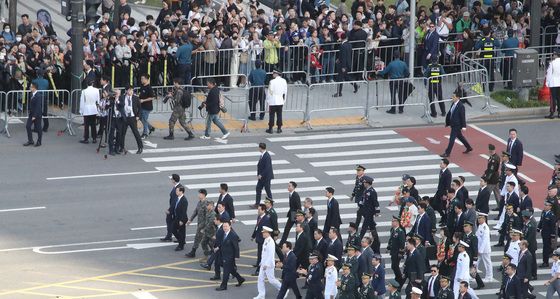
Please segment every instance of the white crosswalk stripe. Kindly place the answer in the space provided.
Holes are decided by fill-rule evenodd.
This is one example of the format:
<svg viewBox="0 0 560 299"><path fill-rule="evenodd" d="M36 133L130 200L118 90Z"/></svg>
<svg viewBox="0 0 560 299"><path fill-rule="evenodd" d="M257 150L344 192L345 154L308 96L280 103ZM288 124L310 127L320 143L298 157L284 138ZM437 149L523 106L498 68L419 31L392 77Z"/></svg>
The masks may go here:
<svg viewBox="0 0 560 299"><path fill-rule="evenodd" d="M434 196L437 187L440 157L391 130L381 130L279 137L267 138L272 156L275 178L271 182L275 208L278 215L279 230L282 232L287 220L286 214L289 210L289 201L287 183L292 180L298 183L297 189L302 201L307 197L312 199L319 218L318 228L322 228L327 212L327 199L325 195L325 187L332 186L336 188L335 197L339 203L340 214L342 221L341 229L345 242L347 225L355 220L357 207L350 195L353 190L355 179L355 165L360 164L367 168L366 173L374 178L374 187L377 191L382 215L375 217L387 274L386 279L394 277L390 268L389 256L385 250L390 232L391 216L398 212L399 206L388 206L393 201L396 188L401 182L401 177L404 172L415 177L417 181L416 187L421 195ZM220 183L228 183L229 193L234 199L236 218L241 224L253 227L257 221L257 211L248 207L255 203L256 167L259 154L256 143L249 143L170 148L146 149L143 161L158 170L167 172L176 171L181 175L182 181L189 190L189 201L194 201L193 195L197 189L205 188L213 193L208 194L208 198L215 201L220 194L216 193ZM465 186L470 192L470 197L474 199L479 187L479 175L463 171L459 165L451 163L448 168L453 172L453 177L463 176L467 179ZM487 289L476 291L482 298L492 298L499 287L499 281L487 284ZM491 255L493 265L496 269L501 263L504 248L493 248ZM498 214L492 210L490 214L491 244L497 244L498 232L492 228L498 222L492 219ZM549 269L538 269L539 279L546 279ZM539 236L537 240L539 247L537 254L540 261L542 241ZM535 220L539 220L540 210L536 209ZM295 228L293 228L288 240L293 240ZM500 274L494 273L494 277L501 278ZM532 284L538 286L540 280ZM495 206L492 199L490 205Z"/></svg>

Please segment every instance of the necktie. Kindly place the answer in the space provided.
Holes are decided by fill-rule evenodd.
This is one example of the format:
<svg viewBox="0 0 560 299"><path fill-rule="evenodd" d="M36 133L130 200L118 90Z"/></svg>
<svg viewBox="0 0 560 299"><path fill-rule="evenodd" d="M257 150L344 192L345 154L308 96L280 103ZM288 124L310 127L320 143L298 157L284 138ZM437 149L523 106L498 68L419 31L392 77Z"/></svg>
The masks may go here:
<svg viewBox="0 0 560 299"><path fill-rule="evenodd" d="M511 193L507 193L506 199L506 203L509 202L510 194Z"/></svg>
<svg viewBox="0 0 560 299"><path fill-rule="evenodd" d="M454 110L455 112L456 104L453 104L451 111L451 116L453 116Z"/></svg>
<svg viewBox="0 0 560 299"><path fill-rule="evenodd" d="M428 288L428 296L430 295L432 291L433 281L435 277L432 277L430 280L430 282Z"/></svg>
<svg viewBox="0 0 560 299"><path fill-rule="evenodd" d="M227 237L228 233L225 233L224 236L223 241L225 241Z"/></svg>
<svg viewBox="0 0 560 299"><path fill-rule="evenodd" d="M513 144L514 142L515 141L511 140L508 145L508 152L510 152L511 154Z"/></svg>
<svg viewBox="0 0 560 299"><path fill-rule="evenodd" d="M178 199L175 206L175 213L176 215L176 210L179 203L181 199L182 198L178 198Z"/></svg>

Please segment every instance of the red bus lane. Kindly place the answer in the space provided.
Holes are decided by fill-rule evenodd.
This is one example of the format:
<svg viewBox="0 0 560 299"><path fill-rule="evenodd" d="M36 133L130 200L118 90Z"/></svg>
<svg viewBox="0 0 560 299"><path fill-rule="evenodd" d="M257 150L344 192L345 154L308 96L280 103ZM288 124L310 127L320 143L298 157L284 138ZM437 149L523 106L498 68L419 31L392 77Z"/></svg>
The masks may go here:
<svg viewBox="0 0 560 299"><path fill-rule="evenodd" d="M479 176L483 174L486 168L488 156L488 144L494 144L499 155L506 147L507 139L502 139L501 136L496 136L474 125L469 125L464 135L475 150L467 154L461 153L465 150L464 146L456 141L449 159L451 163L455 163L465 170ZM530 190L530 195L533 200L533 205L537 208L542 209L547 192L547 187L552 174L553 165L525 151L523 159L523 164L520 168L520 178L526 181L526 183ZM422 128L404 128L394 130L401 135L410 139L415 143L422 145L434 153L439 155L444 152L448 144L450 129L443 127L424 127ZM504 136L507 138L508 132L504 132Z"/></svg>

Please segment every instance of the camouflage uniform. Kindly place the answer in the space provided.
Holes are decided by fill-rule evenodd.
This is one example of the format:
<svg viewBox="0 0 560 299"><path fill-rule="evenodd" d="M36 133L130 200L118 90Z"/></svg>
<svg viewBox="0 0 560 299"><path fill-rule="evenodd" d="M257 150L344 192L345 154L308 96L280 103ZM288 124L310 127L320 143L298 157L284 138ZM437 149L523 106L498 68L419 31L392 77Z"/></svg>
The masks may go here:
<svg viewBox="0 0 560 299"><path fill-rule="evenodd" d="M205 199L203 200L199 200L197 204L196 208L190 218L191 223L197 216L197 226L196 233L192 249L193 253L197 249L201 242L204 234L202 231L205 229L206 223L206 217L208 212L207 209L207 200Z"/></svg>
<svg viewBox="0 0 560 299"><path fill-rule="evenodd" d="M207 256L211 254L212 246L216 231L216 227L214 223L214 220L216 216L216 214L214 210L210 210L212 211L207 211L206 214L204 221L204 226L203 235L201 243L201 246L204 252L204 255Z"/></svg>
<svg viewBox="0 0 560 299"><path fill-rule="evenodd" d="M193 132L189 127L186 122L186 117L185 108L182 107L182 97L184 92L187 92L181 88L173 88L173 94L170 100L170 107L172 108L172 112L171 116L169 120L169 132L170 136L173 136L174 128L177 121L178 120L182 128L188 133L189 137L194 136Z"/></svg>

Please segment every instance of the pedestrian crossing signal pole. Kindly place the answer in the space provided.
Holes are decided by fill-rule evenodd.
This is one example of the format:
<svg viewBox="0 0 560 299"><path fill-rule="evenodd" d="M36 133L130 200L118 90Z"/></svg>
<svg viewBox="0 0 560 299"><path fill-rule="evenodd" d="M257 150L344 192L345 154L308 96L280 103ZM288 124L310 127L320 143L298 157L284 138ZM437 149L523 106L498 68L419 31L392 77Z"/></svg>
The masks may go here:
<svg viewBox="0 0 560 299"><path fill-rule="evenodd" d="M81 84L83 73L83 66L84 56L82 42L83 37L84 25L84 17L83 13L84 1L82 0L71 0L71 13L72 11L71 20L72 32L71 37L72 51L71 72L72 76L71 81L71 90L81 89Z"/></svg>
<svg viewBox="0 0 560 299"><path fill-rule="evenodd" d="M409 35L409 59L408 63L409 69L409 78L413 78L414 76L415 54L416 53L415 48L415 43L416 13L416 0L412 0L411 2L410 0L410 12Z"/></svg>

